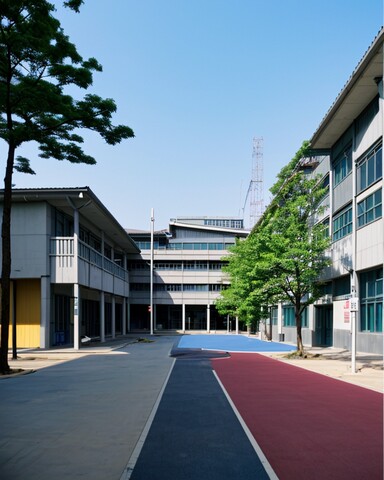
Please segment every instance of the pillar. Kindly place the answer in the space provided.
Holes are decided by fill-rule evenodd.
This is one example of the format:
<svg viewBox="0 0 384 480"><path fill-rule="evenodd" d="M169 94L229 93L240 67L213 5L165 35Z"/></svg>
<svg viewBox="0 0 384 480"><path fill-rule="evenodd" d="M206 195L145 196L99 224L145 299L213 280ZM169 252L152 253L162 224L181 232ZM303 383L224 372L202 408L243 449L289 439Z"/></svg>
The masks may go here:
<svg viewBox="0 0 384 480"><path fill-rule="evenodd" d="M100 338L101 342L105 342L105 295L103 291L101 291L100 294Z"/></svg>
<svg viewBox="0 0 384 480"><path fill-rule="evenodd" d="M41 279L41 317L40 340L40 348L49 348L50 344L50 280L49 276L42 276Z"/></svg>
<svg viewBox="0 0 384 480"><path fill-rule="evenodd" d="M185 305L183 302L182 307L182 330L185 334L186 326L186 315L185 317L186 311Z"/></svg>
<svg viewBox="0 0 384 480"><path fill-rule="evenodd" d="M122 335L126 335L127 331L126 315L127 309L127 299L123 297L122 310Z"/></svg>
<svg viewBox="0 0 384 480"><path fill-rule="evenodd" d="M115 305L116 307L115 297L113 294L111 299L112 317L112 339L115 339L116 335L116 314Z"/></svg>
<svg viewBox="0 0 384 480"><path fill-rule="evenodd" d="M73 308L74 330L74 349L79 351L80 347L80 309L79 304L80 306L79 291L79 286L76 282L73 286Z"/></svg>

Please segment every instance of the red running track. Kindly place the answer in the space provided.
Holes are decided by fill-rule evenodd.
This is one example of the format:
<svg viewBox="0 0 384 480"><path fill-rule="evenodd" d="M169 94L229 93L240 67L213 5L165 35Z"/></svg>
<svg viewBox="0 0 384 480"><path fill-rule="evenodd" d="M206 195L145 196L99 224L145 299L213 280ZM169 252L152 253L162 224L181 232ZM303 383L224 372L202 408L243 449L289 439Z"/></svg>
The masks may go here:
<svg viewBox="0 0 384 480"><path fill-rule="evenodd" d="M233 353L229 359L212 359L213 367L242 417L280 480L309 480L383 480L383 395L379 393L278 361L258 354L240 353Z"/></svg>

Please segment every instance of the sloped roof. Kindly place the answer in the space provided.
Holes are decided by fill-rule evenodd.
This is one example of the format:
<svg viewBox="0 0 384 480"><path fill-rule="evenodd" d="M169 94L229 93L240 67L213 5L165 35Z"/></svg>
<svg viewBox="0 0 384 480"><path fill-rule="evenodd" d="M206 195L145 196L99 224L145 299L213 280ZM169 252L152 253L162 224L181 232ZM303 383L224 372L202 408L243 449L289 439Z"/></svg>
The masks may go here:
<svg viewBox="0 0 384 480"><path fill-rule="evenodd" d="M101 230L122 249L128 253L137 253L140 251L133 240L110 212L96 196L89 187L75 187L71 188L42 188L12 189L12 203L43 202L47 202L57 208L72 216L74 207L78 209L80 214L96 227ZM0 202L2 199L4 190L0 190Z"/></svg>
<svg viewBox="0 0 384 480"><path fill-rule="evenodd" d="M383 50L384 28L381 29L351 75L344 87L326 114L310 141L312 149L329 149L339 138L364 109L378 94L377 81L383 77Z"/></svg>

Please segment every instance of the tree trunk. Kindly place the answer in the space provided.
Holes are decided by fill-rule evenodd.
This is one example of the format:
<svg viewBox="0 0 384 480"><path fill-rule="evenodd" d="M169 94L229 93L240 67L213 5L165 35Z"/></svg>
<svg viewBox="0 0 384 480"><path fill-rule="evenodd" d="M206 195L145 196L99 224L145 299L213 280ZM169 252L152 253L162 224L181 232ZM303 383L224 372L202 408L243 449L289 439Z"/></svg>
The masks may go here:
<svg viewBox="0 0 384 480"><path fill-rule="evenodd" d="M12 179L15 151L15 147L11 144L9 144L8 156L4 184L3 214L2 221L2 263L1 286L1 332L0 355L0 373L5 374L10 372L8 361L9 328L10 318L10 286L11 264L11 216L12 194Z"/></svg>
<svg viewBox="0 0 384 480"><path fill-rule="evenodd" d="M304 348L302 340L302 326L301 317L300 306L299 308L295 307L296 331L297 329L297 351L300 356L304 356L305 352L304 353Z"/></svg>

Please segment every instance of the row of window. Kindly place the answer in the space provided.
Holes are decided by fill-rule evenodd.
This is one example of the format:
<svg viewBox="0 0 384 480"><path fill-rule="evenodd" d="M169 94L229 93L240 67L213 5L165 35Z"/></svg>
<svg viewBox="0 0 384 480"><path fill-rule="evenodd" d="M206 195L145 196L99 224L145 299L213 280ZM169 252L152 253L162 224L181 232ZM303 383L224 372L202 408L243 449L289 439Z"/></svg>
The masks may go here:
<svg viewBox="0 0 384 480"><path fill-rule="evenodd" d="M380 112L378 95L367 107L355 121L353 127L345 132L345 133L339 140L332 150L341 152L333 159L334 181L334 186L336 186L344 180L352 171L352 140L353 134L357 140ZM358 194L377 181L382 178L382 144L374 145L374 146L357 161L357 181L356 185Z"/></svg>
<svg viewBox="0 0 384 480"><path fill-rule="evenodd" d="M283 308L283 326L292 327L296 326L295 315L295 308L291 305L284 305ZM273 326L278 324L278 307L273 307L271 311L271 317ZM301 315L302 327L308 328L308 317L307 308L305 308Z"/></svg>
<svg viewBox="0 0 384 480"><path fill-rule="evenodd" d="M375 192L367 197L361 202L357 204L357 226L361 227L376 220L377 219L382 217L382 190L380 189Z"/></svg>
<svg viewBox="0 0 384 480"><path fill-rule="evenodd" d="M158 242L154 242L154 250L164 248L171 250L228 250L228 248L234 244L233 242L229 243L216 242L212 243L202 242L198 242L194 243L190 242L182 242L170 243L165 247L160 247ZM140 250L151 250L151 242L145 241L136 241L136 244Z"/></svg>
<svg viewBox="0 0 384 480"><path fill-rule="evenodd" d="M170 243L168 246L169 249L174 250L228 250L234 243L230 243L214 242L210 243L202 242L190 243L192 242L178 242L176 243Z"/></svg>
<svg viewBox="0 0 384 480"><path fill-rule="evenodd" d="M360 193L374 183L382 178L382 144L373 148L361 159L357 162L357 192ZM334 161L334 185L335 187L345 179L352 171L352 151L350 146Z"/></svg>
<svg viewBox="0 0 384 480"><path fill-rule="evenodd" d="M158 284L154 283L153 288L154 292L219 292L226 288L226 285L218 284ZM150 283L130 283L130 291L142 291L149 292L150 288Z"/></svg>
<svg viewBox="0 0 384 480"><path fill-rule="evenodd" d="M362 273L360 277L360 330L368 332L382 332L383 322L383 268L378 269Z"/></svg>
<svg viewBox="0 0 384 480"><path fill-rule="evenodd" d="M379 189L357 204L357 227L360 228L382 217L382 190ZM333 217L333 233L332 240L336 241L352 233L352 224L353 220L352 215L352 205L350 204Z"/></svg>
<svg viewBox="0 0 384 480"><path fill-rule="evenodd" d="M192 270L205 271L209 270L220 271L225 264L224 262L217 262L213 261L209 262L205 261L183 261L178 262L154 262L154 266L155 270L169 270L173 271ZM129 270L149 270L150 266L148 263L143 261L144 262L133 262L129 264Z"/></svg>
<svg viewBox="0 0 384 480"><path fill-rule="evenodd" d="M360 319L359 330L362 332L374 332L379 333L383 331L383 268L377 269L361 273L359 277L360 301ZM342 294L350 295L350 276L345 276L334 282L335 297ZM295 314L293 305L283 306L283 326L290 327L295 326ZM272 307L271 313L272 325L278 325L278 307ZM306 308L301 315L302 325L304 328L308 327L308 316Z"/></svg>
<svg viewBox="0 0 384 480"><path fill-rule="evenodd" d="M358 163L357 170L357 189L358 193L364 190L377 181L382 177L382 147L381 145L375 148L374 148Z"/></svg>
<svg viewBox="0 0 384 480"><path fill-rule="evenodd" d="M243 227L243 220L241 219L233 220L235 219L205 219L204 221L204 225L209 226L223 227L227 228L238 229L242 229Z"/></svg>

